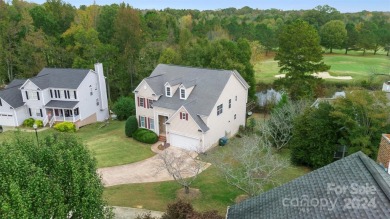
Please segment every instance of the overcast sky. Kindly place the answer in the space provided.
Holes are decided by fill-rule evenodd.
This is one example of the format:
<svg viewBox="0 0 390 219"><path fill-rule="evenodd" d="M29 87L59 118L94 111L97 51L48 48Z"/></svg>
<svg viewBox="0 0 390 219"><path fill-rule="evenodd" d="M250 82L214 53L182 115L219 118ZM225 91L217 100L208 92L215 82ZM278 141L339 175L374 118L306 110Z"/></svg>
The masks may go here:
<svg viewBox="0 0 390 219"><path fill-rule="evenodd" d="M356 12L364 10L373 11L390 11L390 0L95 0L97 5L104 5L125 2L136 8L143 9L162 9L166 8L183 9L197 9L201 10L212 9L219 9L231 7L240 8L247 6L252 8L265 9L275 8L277 9L288 10L311 9L318 5L324 5L326 4L333 7L342 12ZM77 7L81 5L88 5L93 4L94 0L63 0ZM26 0L29 1L41 4L45 2L45 0Z"/></svg>

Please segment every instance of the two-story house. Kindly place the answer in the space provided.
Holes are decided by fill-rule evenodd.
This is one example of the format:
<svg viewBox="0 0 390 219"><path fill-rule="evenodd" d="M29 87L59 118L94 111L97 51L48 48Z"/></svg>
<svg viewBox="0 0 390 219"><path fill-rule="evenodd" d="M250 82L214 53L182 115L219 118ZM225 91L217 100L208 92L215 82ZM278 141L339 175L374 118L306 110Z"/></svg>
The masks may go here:
<svg viewBox="0 0 390 219"><path fill-rule="evenodd" d="M140 127L152 130L168 143L174 146L190 150L204 151L217 144L220 138L226 136L231 136L238 132L240 126L245 125L247 96L249 86L237 71L233 70L219 70L196 68L162 64L159 64L154 70L149 77L142 80L135 90L136 112L137 117Z"/></svg>
<svg viewBox="0 0 390 219"><path fill-rule="evenodd" d="M95 65L95 70L85 69L44 68L37 76L24 80L17 79L13 81L4 89L0 91L0 125L15 127L22 125L23 121L28 118L32 118L42 120L44 125L48 125L52 126L55 122L67 121L72 122L78 127L98 121L103 121L109 117L106 86L102 63L99 63Z"/></svg>

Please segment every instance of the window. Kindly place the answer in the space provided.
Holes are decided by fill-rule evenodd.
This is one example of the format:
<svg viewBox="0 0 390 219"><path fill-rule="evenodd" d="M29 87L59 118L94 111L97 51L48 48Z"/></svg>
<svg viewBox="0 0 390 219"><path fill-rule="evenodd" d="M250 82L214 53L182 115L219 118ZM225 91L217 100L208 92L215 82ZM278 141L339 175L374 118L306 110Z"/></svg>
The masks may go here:
<svg viewBox="0 0 390 219"><path fill-rule="evenodd" d="M155 130L154 129L154 119L150 118L149 121L149 129Z"/></svg>
<svg viewBox="0 0 390 219"><path fill-rule="evenodd" d="M58 90L54 90L55 94L55 98L61 98L60 91Z"/></svg>
<svg viewBox="0 0 390 219"><path fill-rule="evenodd" d="M53 97L53 92L51 88L50 90L50 95L52 99Z"/></svg>
<svg viewBox="0 0 390 219"><path fill-rule="evenodd" d="M39 100L39 96L38 92L33 91L29 91L28 96L27 100L28 99L35 100Z"/></svg>
<svg viewBox="0 0 390 219"><path fill-rule="evenodd" d="M90 94L92 97L93 93L92 86L90 84L89 88L90 86Z"/></svg>
<svg viewBox="0 0 390 219"><path fill-rule="evenodd" d="M218 106L217 107L217 116L221 114L222 114L223 110L223 104L222 104Z"/></svg>
<svg viewBox="0 0 390 219"><path fill-rule="evenodd" d="M70 94L69 90L65 91L67 92L68 99L70 99Z"/></svg>
<svg viewBox="0 0 390 219"><path fill-rule="evenodd" d="M167 86L166 89L166 95L167 97L171 97L171 87Z"/></svg>
<svg viewBox="0 0 390 219"><path fill-rule="evenodd" d="M96 105L99 106L99 99L97 97L96 101Z"/></svg>
<svg viewBox="0 0 390 219"><path fill-rule="evenodd" d="M188 113L182 112L180 112L180 119L184 120L188 120Z"/></svg>
<svg viewBox="0 0 390 219"><path fill-rule="evenodd" d="M234 119L236 119L236 114L234 114Z"/></svg>
<svg viewBox="0 0 390 219"><path fill-rule="evenodd" d="M145 128L145 117L141 116L139 117L140 123L140 127Z"/></svg>
<svg viewBox="0 0 390 219"><path fill-rule="evenodd" d="M152 106L153 103L153 100L152 99L148 99L148 108L153 108L153 104Z"/></svg>
<svg viewBox="0 0 390 219"><path fill-rule="evenodd" d="M35 109L35 115L38 117L43 117L42 113L42 109Z"/></svg>
<svg viewBox="0 0 390 219"><path fill-rule="evenodd" d="M186 99L186 95L185 90L186 89L182 88L180 90L180 99Z"/></svg>
<svg viewBox="0 0 390 219"><path fill-rule="evenodd" d="M68 99L68 96L66 90L64 90L64 93L65 99Z"/></svg>
<svg viewBox="0 0 390 219"><path fill-rule="evenodd" d="M74 115L77 116L79 115L79 108L75 108L77 109L74 109Z"/></svg>
<svg viewBox="0 0 390 219"><path fill-rule="evenodd" d="M139 98L139 105L140 107L144 107L145 109L145 98Z"/></svg>
<svg viewBox="0 0 390 219"><path fill-rule="evenodd" d="M232 102L230 98L229 100L229 105L228 103L229 110L231 107L231 102Z"/></svg>
<svg viewBox="0 0 390 219"><path fill-rule="evenodd" d="M237 96L235 96L235 101L237 101Z"/></svg>

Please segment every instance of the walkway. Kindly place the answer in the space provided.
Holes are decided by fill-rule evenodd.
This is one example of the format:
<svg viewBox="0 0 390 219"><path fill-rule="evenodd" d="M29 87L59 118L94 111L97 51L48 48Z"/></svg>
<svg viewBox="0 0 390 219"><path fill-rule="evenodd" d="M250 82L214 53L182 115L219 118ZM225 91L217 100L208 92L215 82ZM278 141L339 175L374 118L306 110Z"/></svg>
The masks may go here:
<svg viewBox="0 0 390 219"><path fill-rule="evenodd" d="M158 154L154 156L145 160L130 164L105 168L101 168L96 171L101 175L103 184L106 187L124 184L137 183L157 182L174 180L172 176L164 169L161 169L162 162ZM175 147L171 146L165 150L169 152L174 153L176 157L182 155L185 153L182 149ZM190 153L193 158L187 155L185 160L184 165L189 167L195 163L194 158L198 155L194 152ZM157 153L162 153L162 151L158 150L157 147L162 142L158 142L152 146L152 150ZM211 164L201 162L204 164L204 168L200 172L208 168ZM193 174L184 174L184 177L189 177L193 176Z"/></svg>
<svg viewBox="0 0 390 219"><path fill-rule="evenodd" d="M147 210L148 209L131 208L127 207L123 207L113 206L113 211L115 214L114 218L117 219L135 219L138 215L142 215L147 213L150 212L152 217L161 217L163 214L163 212Z"/></svg>

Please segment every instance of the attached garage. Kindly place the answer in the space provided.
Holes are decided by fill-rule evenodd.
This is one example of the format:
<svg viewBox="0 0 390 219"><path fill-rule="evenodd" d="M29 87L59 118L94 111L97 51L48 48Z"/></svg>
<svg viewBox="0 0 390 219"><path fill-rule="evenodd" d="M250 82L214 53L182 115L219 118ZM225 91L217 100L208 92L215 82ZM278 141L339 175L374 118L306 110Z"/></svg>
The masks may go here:
<svg viewBox="0 0 390 219"><path fill-rule="evenodd" d="M6 114L0 113L0 125L5 126L15 126L15 123L13 115L9 114Z"/></svg>
<svg viewBox="0 0 390 219"><path fill-rule="evenodd" d="M181 148L188 150L196 150L200 145L201 144L200 139L194 138L176 134L172 134L171 132L170 137L170 144L173 146Z"/></svg>

